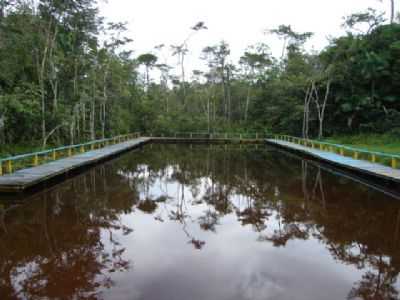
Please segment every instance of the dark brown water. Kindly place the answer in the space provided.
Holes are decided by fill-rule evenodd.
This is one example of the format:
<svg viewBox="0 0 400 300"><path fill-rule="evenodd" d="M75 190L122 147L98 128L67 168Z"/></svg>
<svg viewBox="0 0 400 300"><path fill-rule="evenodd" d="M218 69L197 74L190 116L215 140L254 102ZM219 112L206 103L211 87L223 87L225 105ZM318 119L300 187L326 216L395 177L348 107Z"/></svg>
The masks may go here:
<svg viewBox="0 0 400 300"><path fill-rule="evenodd" d="M132 152L22 201L14 202L1 202L0 229L0 299L140 299L153 300L298 299L302 300L343 299L399 299L400 283L400 201L348 179L323 170L319 167L265 146L231 146L147 145L142 149Z"/></svg>

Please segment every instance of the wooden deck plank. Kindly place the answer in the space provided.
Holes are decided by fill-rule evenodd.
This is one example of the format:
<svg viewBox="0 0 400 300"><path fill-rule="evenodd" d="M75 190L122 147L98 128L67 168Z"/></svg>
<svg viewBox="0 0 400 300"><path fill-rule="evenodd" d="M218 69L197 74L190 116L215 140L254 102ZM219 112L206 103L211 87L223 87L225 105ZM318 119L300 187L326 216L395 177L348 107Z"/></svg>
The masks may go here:
<svg viewBox="0 0 400 300"><path fill-rule="evenodd" d="M19 192L60 175L81 167L96 163L98 161L117 154L124 151L137 147L151 140L148 138L138 138L136 139L113 145L100 149L94 150L66 158L51 162L35 167L20 170L13 173L0 176L0 192Z"/></svg>
<svg viewBox="0 0 400 300"><path fill-rule="evenodd" d="M304 153L308 155L316 158L320 160L325 161L356 171L381 178L393 181L400 183L400 170L389 167L375 163L373 163L363 160L357 160L349 157L345 157L338 154L311 148L300 145L293 143L279 140L267 139L267 143L289 149Z"/></svg>

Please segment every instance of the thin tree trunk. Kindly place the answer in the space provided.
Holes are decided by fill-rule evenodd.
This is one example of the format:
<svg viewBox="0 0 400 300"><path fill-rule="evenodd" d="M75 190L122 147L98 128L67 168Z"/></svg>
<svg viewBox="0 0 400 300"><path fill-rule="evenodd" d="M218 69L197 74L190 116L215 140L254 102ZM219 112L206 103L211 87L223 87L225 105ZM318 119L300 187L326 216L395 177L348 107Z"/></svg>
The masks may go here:
<svg viewBox="0 0 400 300"><path fill-rule="evenodd" d="M185 77L184 60L184 52L182 52L181 55L181 72L182 80L183 94L182 103L185 110L186 108L186 90ZM184 49L181 50L184 51Z"/></svg>
<svg viewBox="0 0 400 300"><path fill-rule="evenodd" d="M331 81L329 79L326 85L326 90L324 99L321 111L319 121L320 119L319 126L319 138L320 140L323 136L323 126L325 114L326 106L327 102L330 92Z"/></svg>
<svg viewBox="0 0 400 300"><path fill-rule="evenodd" d="M247 90L246 102L245 109L245 114L244 118L247 123L248 116L248 114L250 99L250 93L251 87L249 83Z"/></svg>
<svg viewBox="0 0 400 300"><path fill-rule="evenodd" d="M60 128L66 124L61 124L57 126L48 133L43 140L42 148L45 149L47 144L48 139L50 138L52 134L58 130Z"/></svg>
<svg viewBox="0 0 400 300"><path fill-rule="evenodd" d="M102 113L101 121L102 139L106 138L105 137L105 133L106 117L106 104L108 100L107 85L108 69L108 65L104 74L103 81L103 94Z"/></svg>
<svg viewBox="0 0 400 300"><path fill-rule="evenodd" d="M95 70L93 75L94 77L93 79L92 94L93 92L91 104L90 119L90 137L92 141L95 140L95 111L96 93L96 70Z"/></svg>
<svg viewBox="0 0 400 300"><path fill-rule="evenodd" d="M44 47L43 55L41 61L38 74L39 83L41 96L41 117L42 141L44 141L46 136L46 116L45 118L46 110L46 100L45 81L44 77L47 60L49 51L49 49L51 46L51 34L52 20L50 20L48 26L46 34L46 39Z"/></svg>
<svg viewBox="0 0 400 300"><path fill-rule="evenodd" d="M211 95L207 95L207 132L210 133L210 98L209 96Z"/></svg>
<svg viewBox="0 0 400 300"><path fill-rule="evenodd" d="M307 88L306 94L304 102L304 108L303 123L303 127L302 134L303 138L304 138L308 139L309 123L309 105L311 98L311 91L312 87L308 87L310 88Z"/></svg>
<svg viewBox="0 0 400 300"><path fill-rule="evenodd" d="M390 23L392 24L394 23L395 15L395 4L394 0L391 0L391 8Z"/></svg>
<svg viewBox="0 0 400 300"><path fill-rule="evenodd" d="M227 98L228 104L227 102L228 108L227 114L228 118L228 122L230 122L231 118L231 95L230 78L230 67L228 67L227 70Z"/></svg>

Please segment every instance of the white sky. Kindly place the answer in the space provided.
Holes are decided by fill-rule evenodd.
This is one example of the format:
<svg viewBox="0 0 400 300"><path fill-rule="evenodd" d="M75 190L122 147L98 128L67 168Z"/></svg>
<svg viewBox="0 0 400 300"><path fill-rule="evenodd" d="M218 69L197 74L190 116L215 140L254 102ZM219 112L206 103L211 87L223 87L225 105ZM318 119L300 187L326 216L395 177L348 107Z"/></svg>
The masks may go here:
<svg viewBox="0 0 400 300"><path fill-rule="evenodd" d="M282 24L290 24L295 31L300 32L310 31L316 34L306 47L319 50L326 46L328 36L337 36L344 33L341 27L343 16L362 11L372 7L380 11L389 11L390 1L386 0L382 3L376 0L235 0L110 0L106 2L100 1L100 12L108 21L119 22L128 22L128 37L134 40L131 46L136 55L147 52L153 52L154 46L162 43L168 46L172 44L180 44L188 35L192 26L199 21L204 21L209 30L200 32L190 40L189 46L190 50L187 60L187 67L192 68L198 68L201 64L199 57L202 49L206 46L213 45L224 39L230 44L233 63L237 61L247 46L259 42L267 43L276 57L280 55L282 44L278 39L263 34L264 30L275 28ZM176 59L169 59L168 64L176 64Z"/></svg>

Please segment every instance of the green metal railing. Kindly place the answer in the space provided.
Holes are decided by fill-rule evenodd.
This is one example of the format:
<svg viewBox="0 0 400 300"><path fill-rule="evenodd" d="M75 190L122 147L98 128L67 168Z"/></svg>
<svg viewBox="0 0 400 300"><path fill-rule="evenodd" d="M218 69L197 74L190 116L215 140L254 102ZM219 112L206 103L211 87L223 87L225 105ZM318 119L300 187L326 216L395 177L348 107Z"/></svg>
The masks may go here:
<svg viewBox="0 0 400 300"><path fill-rule="evenodd" d="M140 137L140 133L130 133L132 134L120 135L115 137L97 140L81 144L71 145L42 151L38 152L14 156L0 159L0 177L4 174L9 174L21 169L35 166L66 157L70 157L74 155L101 148L114 144L123 142L131 139Z"/></svg>
<svg viewBox="0 0 400 300"><path fill-rule="evenodd" d="M307 139L284 135L274 135L273 138L275 139L298 144L307 147L323 151L327 151L338 154L345 157L349 157L360 160L366 160L370 162L389 166L397 170L400 160L400 155L391 154L387 153L372 151L367 150L343 145Z"/></svg>
<svg viewBox="0 0 400 300"><path fill-rule="evenodd" d="M161 137L185 139L218 139L225 140L229 139L246 140L255 140L264 139L272 135L261 132L245 132L241 133L231 132L209 132L205 131L203 132L177 132L167 133L151 132L147 133L147 136L152 137Z"/></svg>

